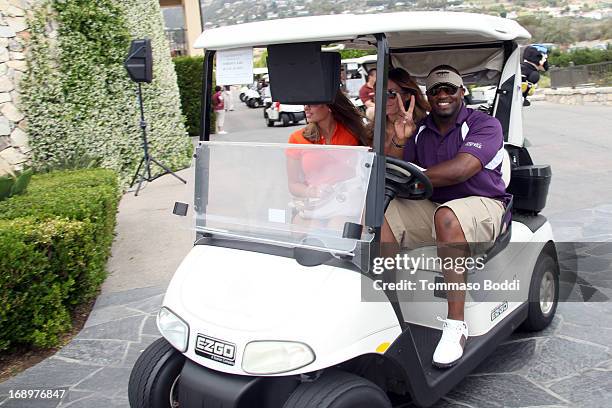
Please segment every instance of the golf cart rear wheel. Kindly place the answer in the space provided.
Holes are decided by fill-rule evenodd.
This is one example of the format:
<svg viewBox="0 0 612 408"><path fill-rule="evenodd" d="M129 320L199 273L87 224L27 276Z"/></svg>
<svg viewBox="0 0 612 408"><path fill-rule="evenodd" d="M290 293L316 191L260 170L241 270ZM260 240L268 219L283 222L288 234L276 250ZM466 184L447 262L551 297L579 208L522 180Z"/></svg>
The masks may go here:
<svg viewBox="0 0 612 408"><path fill-rule="evenodd" d="M528 316L525 322L523 323L522 328L528 331L540 331L547 327L553 320L557 307L559 295L559 274L558 267L554 258L548 252L542 252L536 262L530 284Z"/></svg>
<svg viewBox="0 0 612 408"><path fill-rule="evenodd" d="M163 337L153 343L140 355L133 368L130 376L128 390L130 408L173 408L178 407L178 395L179 377L184 364L185 357L170 345Z"/></svg>
<svg viewBox="0 0 612 408"><path fill-rule="evenodd" d="M267 127L273 127L275 122L273 121L275 120L267 119Z"/></svg>
<svg viewBox="0 0 612 408"><path fill-rule="evenodd" d="M285 403L283 408L309 408L313 407L322 408L391 408L391 404L385 393L377 386L373 383L356 375L340 371L334 371L325 372L319 379L312 382L305 382L298 386Z"/></svg>

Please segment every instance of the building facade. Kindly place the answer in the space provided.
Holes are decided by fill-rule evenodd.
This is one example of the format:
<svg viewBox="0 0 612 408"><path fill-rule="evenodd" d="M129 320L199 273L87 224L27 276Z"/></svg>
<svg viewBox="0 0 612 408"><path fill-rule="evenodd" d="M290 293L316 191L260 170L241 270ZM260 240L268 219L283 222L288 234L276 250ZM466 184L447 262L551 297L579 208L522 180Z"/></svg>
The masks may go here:
<svg viewBox="0 0 612 408"><path fill-rule="evenodd" d="M166 29L166 35L170 43L171 49L174 55L189 55L191 56L203 54L202 50L194 49L193 46L196 40L203 30L202 16L200 4L200 0L160 0L159 3L162 8L173 7L182 7L184 18L184 28L178 28Z"/></svg>

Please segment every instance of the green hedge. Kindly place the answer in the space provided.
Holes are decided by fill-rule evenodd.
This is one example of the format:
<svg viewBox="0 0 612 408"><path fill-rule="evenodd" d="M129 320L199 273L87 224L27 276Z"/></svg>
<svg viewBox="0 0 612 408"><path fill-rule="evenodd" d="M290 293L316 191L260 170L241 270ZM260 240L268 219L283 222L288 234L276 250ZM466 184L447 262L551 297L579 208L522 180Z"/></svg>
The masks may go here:
<svg viewBox="0 0 612 408"><path fill-rule="evenodd" d="M177 81L180 95L182 112L185 118L185 123L189 134L194 136L199 135L200 129L201 96L203 67L203 57L178 57L173 59L177 76ZM211 111L210 120L210 125L211 133L214 133L216 124L215 116Z"/></svg>
<svg viewBox="0 0 612 408"><path fill-rule="evenodd" d="M28 191L25 195L13 197L0 203L0 322L0 351L16 345L32 345L36 347L50 347L56 345L61 334L70 328L70 312L76 305L93 298L105 276L105 267L110 251L119 196L119 190L116 173L108 170L95 169L80 171L57 172L33 177Z"/></svg>

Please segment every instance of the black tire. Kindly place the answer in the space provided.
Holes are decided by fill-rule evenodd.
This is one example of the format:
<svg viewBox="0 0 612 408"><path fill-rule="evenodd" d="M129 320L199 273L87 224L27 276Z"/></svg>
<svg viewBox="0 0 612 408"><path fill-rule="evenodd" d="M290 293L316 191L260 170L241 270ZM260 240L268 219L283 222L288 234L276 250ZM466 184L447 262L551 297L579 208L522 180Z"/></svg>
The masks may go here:
<svg viewBox="0 0 612 408"><path fill-rule="evenodd" d="M528 316L521 328L527 331L540 331L547 327L553 320L557 307L559 296L559 268L553 256L546 252L542 252L536 262L530 283L529 298ZM544 303L544 311L541 302L541 288L543 284L543 279L555 285L551 292L555 294L549 307ZM551 293L545 290L544 293Z"/></svg>
<svg viewBox="0 0 612 408"><path fill-rule="evenodd" d="M284 113L281 113L280 118L281 121L283 126L285 127L289 126L291 120L288 114Z"/></svg>
<svg viewBox="0 0 612 408"><path fill-rule="evenodd" d="M377 386L373 383L356 375L340 371L333 370L325 373L318 379L313 382L305 382L298 386L285 403L283 408L309 408L313 407L322 408L391 408L391 404L386 394Z"/></svg>
<svg viewBox="0 0 612 408"><path fill-rule="evenodd" d="M170 345L164 338L160 338L147 347L137 360L131 372L128 389L129 404L131 408L167 408L171 407L170 400L172 390L179 392L175 386L184 364L185 357ZM178 398L178 393L176 393L176 398Z"/></svg>
<svg viewBox="0 0 612 408"><path fill-rule="evenodd" d="M253 108L254 107L253 104L253 98L251 98L246 100L246 104L249 108Z"/></svg>
<svg viewBox="0 0 612 408"><path fill-rule="evenodd" d="M267 127L274 127L275 122L273 120L269 119L267 121Z"/></svg>
<svg viewBox="0 0 612 408"><path fill-rule="evenodd" d="M255 98L253 98L252 101L252 107L255 108L259 108L261 105L260 100Z"/></svg>
<svg viewBox="0 0 612 408"><path fill-rule="evenodd" d="M240 101L245 102L246 97L245 93L240 93L239 97Z"/></svg>

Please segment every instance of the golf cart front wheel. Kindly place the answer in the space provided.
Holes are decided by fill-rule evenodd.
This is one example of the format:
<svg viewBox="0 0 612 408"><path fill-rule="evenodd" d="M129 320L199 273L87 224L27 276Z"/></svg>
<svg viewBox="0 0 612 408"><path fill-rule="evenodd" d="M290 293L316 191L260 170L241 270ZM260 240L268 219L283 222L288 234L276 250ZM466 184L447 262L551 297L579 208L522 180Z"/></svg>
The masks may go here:
<svg viewBox="0 0 612 408"><path fill-rule="evenodd" d="M128 389L130 408L173 408L178 407L178 395L179 377L185 361L185 357L170 345L163 337L153 343L140 355L131 372Z"/></svg>
<svg viewBox="0 0 612 408"><path fill-rule="evenodd" d="M559 295L559 272L557 264L554 258L548 252L542 252L536 262L530 284L528 316L522 327L528 331L540 331L547 327L553 320L557 307Z"/></svg>
<svg viewBox="0 0 612 408"><path fill-rule="evenodd" d="M377 386L373 383L356 375L340 371L334 371L325 372L319 379L312 382L305 382L298 386L285 403L283 408L309 408L313 407L324 408L391 408L391 404L385 393Z"/></svg>

